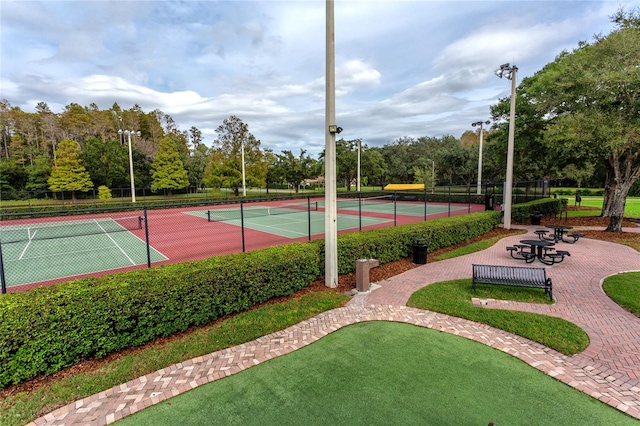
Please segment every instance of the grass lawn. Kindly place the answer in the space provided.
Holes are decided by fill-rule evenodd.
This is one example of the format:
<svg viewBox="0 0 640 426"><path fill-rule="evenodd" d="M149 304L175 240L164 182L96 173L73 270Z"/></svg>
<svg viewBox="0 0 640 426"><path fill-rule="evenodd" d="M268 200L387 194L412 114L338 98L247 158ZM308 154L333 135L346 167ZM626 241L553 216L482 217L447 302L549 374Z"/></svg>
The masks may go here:
<svg viewBox="0 0 640 426"><path fill-rule="evenodd" d="M23 425L58 406L98 393L120 384L176 363L225 348L248 342L298 323L325 311L339 307L348 300L348 296L339 293L326 291L315 293L307 293L301 297L247 311L204 327L196 328L178 338L161 345L156 344L123 354L115 354L112 359L99 369L78 373L61 372L61 379L27 392L18 392L0 399L0 426Z"/></svg>
<svg viewBox="0 0 640 426"><path fill-rule="evenodd" d="M487 425L490 421L500 425L546 424L551 425L638 425L636 420L547 376L517 359L499 351L461 337L406 324L382 322L366 322L345 327L302 349L251 368L240 373L200 387L154 406L122 420L118 425L259 425L280 424L331 425L420 424L443 425Z"/></svg>
<svg viewBox="0 0 640 426"><path fill-rule="evenodd" d="M624 216L628 218L640 218L640 197L628 197L626 200L625 207ZM602 208L603 201L603 197L582 196L581 206ZM569 197L569 206L572 206L574 203L575 197Z"/></svg>
<svg viewBox="0 0 640 426"><path fill-rule="evenodd" d="M588 335L579 327L572 323L560 318L525 312L474 307L471 303L472 297L508 300L530 303L550 303L548 296L540 289L536 289L478 285L477 293L474 297L470 278L432 284L419 290L412 295L407 304L409 306L442 313L486 324L530 339L567 355L575 354L585 350L589 343Z"/></svg>
<svg viewBox="0 0 640 426"><path fill-rule="evenodd" d="M611 276L605 279L603 286L604 290L608 296L625 309L639 317L640 317L640 272L628 272Z"/></svg>

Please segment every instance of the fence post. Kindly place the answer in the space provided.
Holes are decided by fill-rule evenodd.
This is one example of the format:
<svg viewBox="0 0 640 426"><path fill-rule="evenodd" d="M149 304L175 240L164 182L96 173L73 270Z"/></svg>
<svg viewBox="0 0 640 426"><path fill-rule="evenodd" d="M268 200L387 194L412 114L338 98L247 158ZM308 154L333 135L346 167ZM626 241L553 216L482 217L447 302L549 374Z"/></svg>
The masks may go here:
<svg viewBox="0 0 640 426"><path fill-rule="evenodd" d="M397 191L394 191L393 196L394 215L394 227L397 226Z"/></svg>
<svg viewBox="0 0 640 426"><path fill-rule="evenodd" d="M3 258L2 253L2 244L0 239L0 277L1 291L2 295L7 293L5 275Z"/></svg>
<svg viewBox="0 0 640 426"><path fill-rule="evenodd" d="M149 238L148 223L147 209L146 205L143 209L143 215L145 227L145 236L146 244L147 256L147 260L148 268L151 268L150 246Z"/></svg>
<svg viewBox="0 0 640 426"><path fill-rule="evenodd" d="M244 254L245 250L245 235L244 218L243 207L244 201L240 199L240 203L241 223L241 229L242 247L242 251Z"/></svg>
<svg viewBox="0 0 640 426"><path fill-rule="evenodd" d="M308 208L308 241L311 241L311 231L312 233L311 226L311 200L310 202L311 197L309 196L307 196Z"/></svg>
<svg viewBox="0 0 640 426"><path fill-rule="evenodd" d="M427 186L425 183L424 188L424 221L427 221Z"/></svg>
<svg viewBox="0 0 640 426"><path fill-rule="evenodd" d="M358 193L358 197L359 217L359 230L361 233L362 229L362 193L360 192Z"/></svg>

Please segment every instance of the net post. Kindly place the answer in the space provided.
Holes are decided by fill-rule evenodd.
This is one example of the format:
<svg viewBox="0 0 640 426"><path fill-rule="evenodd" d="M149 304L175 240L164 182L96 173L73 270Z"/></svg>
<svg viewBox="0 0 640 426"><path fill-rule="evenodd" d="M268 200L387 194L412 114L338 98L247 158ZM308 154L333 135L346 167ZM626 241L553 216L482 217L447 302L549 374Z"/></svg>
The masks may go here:
<svg viewBox="0 0 640 426"><path fill-rule="evenodd" d="M451 215L451 185L449 185L448 188L448 217L452 216Z"/></svg>
<svg viewBox="0 0 640 426"><path fill-rule="evenodd" d="M244 217L244 213L243 204L244 204L243 200L240 200L240 208L241 224L241 228L242 248L242 252L244 253L246 249L245 244L245 234Z"/></svg>
<svg viewBox="0 0 640 426"><path fill-rule="evenodd" d="M149 239L148 220L147 209L146 205L143 209L143 214L145 229L145 237L147 256L147 264L148 268L151 268L151 263L150 244Z"/></svg>
<svg viewBox="0 0 640 426"><path fill-rule="evenodd" d="M209 210L207 210L207 218L208 222L211 222L211 211Z"/></svg>
<svg viewBox="0 0 640 426"><path fill-rule="evenodd" d="M0 278L1 290L1 294L5 294L7 293L7 289L5 275L4 264L2 252L2 243L0 239Z"/></svg>

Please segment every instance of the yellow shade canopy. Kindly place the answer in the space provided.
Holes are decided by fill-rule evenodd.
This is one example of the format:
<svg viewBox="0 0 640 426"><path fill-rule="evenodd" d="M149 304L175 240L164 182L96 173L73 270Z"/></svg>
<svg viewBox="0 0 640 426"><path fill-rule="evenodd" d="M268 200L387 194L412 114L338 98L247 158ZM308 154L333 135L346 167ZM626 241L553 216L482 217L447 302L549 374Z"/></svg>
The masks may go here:
<svg viewBox="0 0 640 426"><path fill-rule="evenodd" d="M409 190L423 190L424 188L424 184L389 184L384 187L384 190L394 191Z"/></svg>

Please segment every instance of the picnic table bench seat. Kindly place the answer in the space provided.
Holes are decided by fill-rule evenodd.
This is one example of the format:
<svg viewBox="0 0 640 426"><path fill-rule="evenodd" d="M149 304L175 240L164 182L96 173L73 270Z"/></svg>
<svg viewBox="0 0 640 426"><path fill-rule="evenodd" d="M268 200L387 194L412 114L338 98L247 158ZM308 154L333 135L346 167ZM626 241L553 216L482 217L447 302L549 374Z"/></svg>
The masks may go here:
<svg viewBox="0 0 640 426"><path fill-rule="evenodd" d="M549 294L550 300L553 300L552 289L552 280L546 276L546 269L542 268L535 268L512 266L484 265L472 264L473 270L472 286L475 295L477 284L483 284L500 285L533 288L544 288L545 294Z"/></svg>
<svg viewBox="0 0 640 426"><path fill-rule="evenodd" d="M569 243L574 243L578 241L580 237L581 238L585 236L585 234L584 233L574 232L571 234L567 234L567 237L572 237L573 239L574 240Z"/></svg>

